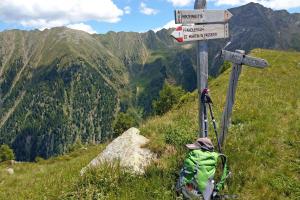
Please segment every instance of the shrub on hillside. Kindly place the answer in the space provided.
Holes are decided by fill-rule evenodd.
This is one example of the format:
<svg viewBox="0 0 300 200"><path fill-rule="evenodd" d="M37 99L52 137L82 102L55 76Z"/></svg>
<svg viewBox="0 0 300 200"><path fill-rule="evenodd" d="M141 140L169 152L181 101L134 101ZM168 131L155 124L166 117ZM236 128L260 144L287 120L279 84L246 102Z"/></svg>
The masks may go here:
<svg viewBox="0 0 300 200"><path fill-rule="evenodd" d="M181 87L173 86L170 84L166 82L165 83L162 89L159 93L159 97L156 101L155 99L152 104L154 113L158 115L162 115L167 112L175 105L179 102L181 97L185 94L185 92Z"/></svg>
<svg viewBox="0 0 300 200"><path fill-rule="evenodd" d="M165 140L167 144L169 144L173 145L177 147L181 147L185 145L186 144L190 143L192 138L194 137L195 133L183 127L177 126L175 127L169 127L165 133Z"/></svg>
<svg viewBox="0 0 300 200"><path fill-rule="evenodd" d="M68 149L68 152L74 152L74 151L79 149L83 147L83 145L80 139L76 139L75 143L71 144Z"/></svg>
<svg viewBox="0 0 300 200"><path fill-rule="evenodd" d="M35 161L36 163L44 161L45 159L39 156L38 155L35 159Z"/></svg>
<svg viewBox="0 0 300 200"><path fill-rule="evenodd" d="M135 175L121 168L119 164L105 164L99 167L88 170L77 182L73 187L71 191L61 195L59 199L67 200L82 199L91 199L104 200L109 199L128 200L126 199L138 200L142 199L153 200L161 199L168 200L172 200L176 198L176 194L174 188L174 181L176 178L176 173L173 174L174 166L170 166L168 161L166 170L154 165L148 167L144 175L140 176ZM176 166L178 164L177 160L178 158L174 156L172 159L173 163L172 164ZM176 172L179 169L175 168Z"/></svg>
<svg viewBox="0 0 300 200"><path fill-rule="evenodd" d="M119 136L121 134L130 128L136 126L138 126L139 122L139 118L140 119L136 113L136 112L128 110L130 111L125 112L127 113L121 112L119 113L115 121L113 126L114 134L115 137Z"/></svg>
<svg viewBox="0 0 300 200"><path fill-rule="evenodd" d="M195 100L195 98L196 100L198 96L196 96L196 93L187 92L187 93L180 97L179 101L176 106L176 108L180 108L181 107L187 103L190 102L194 102Z"/></svg>
<svg viewBox="0 0 300 200"><path fill-rule="evenodd" d="M224 61L224 62L220 68L219 70L219 74L221 74L231 67L231 66L230 62L226 61Z"/></svg>
<svg viewBox="0 0 300 200"><path fill-rule="evenodd" d="M0 162L6 161L9 160L14 160L15 158L13 150L8 146L8 145L4 144L0 146Z"/></svg>

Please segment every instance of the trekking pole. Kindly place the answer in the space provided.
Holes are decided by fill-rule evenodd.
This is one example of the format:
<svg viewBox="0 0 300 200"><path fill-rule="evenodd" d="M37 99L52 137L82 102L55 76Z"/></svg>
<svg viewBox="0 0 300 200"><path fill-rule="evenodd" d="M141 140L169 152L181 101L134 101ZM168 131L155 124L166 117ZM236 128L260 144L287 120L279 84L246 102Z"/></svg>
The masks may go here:
<svg viewBox="0 0 300 200"><path fill-rule="evenodd" d="M213 124L214 130L216 137L218 145L218 149L219 153L223 153L222 152L221 144L220 144L218 135L216 123L213 112L211 103L208 103L209 108L211 117Z"/></svg>
<svg viewBox="0 0 300 200"><path fill-rule="evenodd" d="M217 127L213 112L212 105L213 103L209 95L208 96L209 88L208 90L207 88L203 90L201 97L203 104L209 104L208 105L211 117L212 123L213 121L213 126L217 141L218 146L218 150L222 155L222 150L218 135ZM206 123L205 127L207 127L207 118L206 105L203 107L205 108L204 111L205 111L204 114ZM224 168L225 163L224 159L223 158L221 159L222 163L222 164Z"/></svg>
<svg viewBox="0 0 300 200"><path fill-rule="evenodd" d="M208 96L209 88L208 90L207 88L203 90L201 98L203 103L204 104L208 104L211 117L211 119L213 123L214 132L215 132L217 140L219 153L222 153L222 151L220 143L218 137L218 135L216 123L213 112L212 107L213 102L212 101L209 95ZM207 122L207 111L205 114L206 119L205 117L206 124ZM206 110L206 105L205 107L205 112Z"/></svg>
<svg viewBox="0 0 300 200"><path fill-rule="evenodd" d="M213 112L211 103L208 103L209 108L211 117L213 123L214 131L216 136L218 147L219 154L220 152L222 155L222 151L221 144L220 144L217 130L216 123ZM221 159L223 167L225 166L225 161L223 157L221 157Z"/></svg>
<svg viewBox="0 0 300 200"><path fill-rule="evenodd" d="M208 122L207 115L206 100L206 94L208 91L208 90L206 87L202 92L201 96L201 100L203 108L204 124L204 128L203 130L204 134L203 134L206 138L208 135Z"/></svg>

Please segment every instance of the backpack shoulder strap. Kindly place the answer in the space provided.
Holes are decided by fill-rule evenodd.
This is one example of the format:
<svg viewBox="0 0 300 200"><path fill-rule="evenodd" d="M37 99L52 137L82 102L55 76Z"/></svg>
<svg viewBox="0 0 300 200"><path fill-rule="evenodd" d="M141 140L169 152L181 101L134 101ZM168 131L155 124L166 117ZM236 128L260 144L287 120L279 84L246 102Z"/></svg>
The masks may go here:
<svg viewBox="0 0 300 200"><path fill-rule="evenodd" d="M221 157L223 165L223 172L220 180L216 185L216 190L219 191L223 189L225 184L226 179L227 179L230 172L229 171L227 163L227 157L223 154L219 154L219 157Z"/></svg>

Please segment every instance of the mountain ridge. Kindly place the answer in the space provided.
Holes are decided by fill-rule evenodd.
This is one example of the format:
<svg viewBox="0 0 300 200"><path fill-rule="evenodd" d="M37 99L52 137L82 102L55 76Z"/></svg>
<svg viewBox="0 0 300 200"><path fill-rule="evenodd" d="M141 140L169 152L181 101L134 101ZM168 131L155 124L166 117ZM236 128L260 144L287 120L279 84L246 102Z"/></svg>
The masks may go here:
<svg viewBox="0 0 300 200"><path fill-rule="evenodd" d="M145 33L125 32L109 32L105 34L92 34L63 27L49 29L28 31L16 30L0 32L0 94L1 98L0 117L0 144L6 143L13 147L19 160L34 160L36 156L48 157L66 152L75 141L80 140L84 143L97 143L102 142L112 137L113 130L111 125L118 111L125 111L132 107L144 110L144 118L152 113L152 101L156 99L165 81L182 86L186 91L193 91L196 87L196 58L195 47L194 43L178 44L169 36L172 30L163 29L157 32L149 31ZM227 40L209 41L209 70L211 75L215 76L219 74L222 61L215 58L219 51L230 41L227 50L243 49L249 51L254 48L264 48L300 50L300 14L290 14L283 11L273 11L258 4L250 4L229 10L234 14L230 22L232 37Z"/></svg>

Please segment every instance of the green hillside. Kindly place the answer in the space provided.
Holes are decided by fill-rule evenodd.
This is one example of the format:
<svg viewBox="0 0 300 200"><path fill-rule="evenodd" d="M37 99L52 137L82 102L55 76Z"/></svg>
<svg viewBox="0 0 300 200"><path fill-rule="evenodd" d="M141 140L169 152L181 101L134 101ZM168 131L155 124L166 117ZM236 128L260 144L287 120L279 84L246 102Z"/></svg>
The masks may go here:
<svg viewBox="0 0 300 200"><path fill-rule="evenodd" d="M23 31L15 30L0 32L0 39L0 89L1 104L0 109L0 144L9 144L14 150L17 160L33 161L38 156L46 158L67 152L71 145L78 140L90 143L98 143L112 136L111 125L117 108L119 92L116 88L125 83L128 78L121 63L106 51L100 43L88 33L64 28L54 28L46 31Z"/></svg>
<svg viewBox="0 0 300 200"><path fill-rule="evenodd" d="M300 135L300 53L256 49L252 51L252 55L267 59L271 66L264 70L255 69L244 67L240 78L229 136L226 141L225 152L229 157L229 162L233 175L226 189L228 193L239 195L239 199L252 200L299 199L300 193ZM141 132L152 140L147 146L159 154L159 160L154 162L144 176L136 177L121 171L118 167L111 168L105 167L90 172L79 178L79 170L88 163L91 158L97 155L103 146L92 147L87 150L80 150L72 154L37 163L28 163L14 165L15 174L9 177L4 170L8 164L0 164L0 199L153 199L175 199L174 186L184 156L187 151L184 147L186 143L191 142L196 138L197 124L197 98L194 92L190 97L162 117L154 117L146 122L141 127ZM215 110L218 121L224 103L230 70L226 70L220 77L210 82L211 95L215 104Z"/></svg>
<svg viewBox="0 0 300 200"><path fill-rule="evenodd" d="M138 115L138 119L153 115L152 101L157 99L165 81L180 86L188 91L192 91L196 88L195 57L195 43L179 44L170 36L171 30L163 29L157 32L151 30L143 33L129 32L109 32L105 34L89 34L85 32L62 27L50 28L52 29L26 31L16 30L9 30L0 32L0 144L7 144L15 151L17 160L32 161L38 156L46 158L66 153L72 144L79 140L83 143L98 144L112 137L114 133L112 125L119 111L125 112L129 111ZM299 38L300 30L299 22L300 15L296 13L292 14L282 10L274 11L256 3L251 3L229 10L234 14L230 21L231 37L226 40L214 40L208 41L209 49L209 73L213 76L219 76L221 63L219 59L215 59L216 54L231 40L227 50L244 49L247 53L252 49L258 48L291 50L299 50L300 46Z"/></svg>
<svg viewBox="0 0 300 200"><path fill-rule="evenodd" d="M157 95L167 77L167 72L161 76L153 73L153 67L158 69L165 68L165 63L160 62L158 57L152 56L156 52L160 56L170 44L174 49L174 41L170 38L168 30L163 30L157 34L152 31L141 33L110 32L106 34L92 35L85 32L61 27L41 31L37 30L29 31L12 30L0 32L0 134L0 144L7 144L14 149L17 160L32 161L38 156L45 158L66 153L75 141L96 144L111 138L113 134L112 125L116 115L120 109L125 112L128 107L136 107L136 100L142 109L147 102L140 100L142 95L136 93L138 87L142 91L146 86L142 82L144 77L158 85L150 95L147 89L143 93L150 101L147 107ZM192 64L189 68L194 75ZM153 74L150 78L148 71ZM185 79L190 78L184 74Z"/></svg>
<svg viewBox="0 0 300 200"><path fill-rule="evenodd" d="M13 166L15 173L13 176L8 175L5 170L9 163L4 163L0 164L0 200L18 200L33 199L31 200L40 199L59 199L58 197L71 190L74 184L76 184L79 176L79 170L83 167L103 149L104 145L99 145L97 146L91 146L86 150L82 148L64 156L54 157L47 160L41 160L37 163L18 163Z"/></svg>

